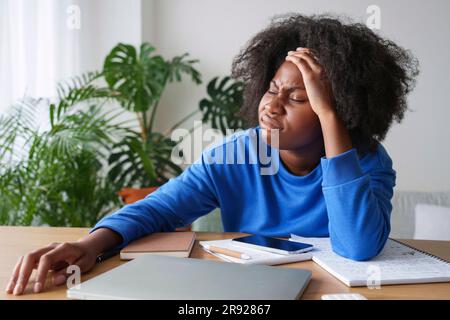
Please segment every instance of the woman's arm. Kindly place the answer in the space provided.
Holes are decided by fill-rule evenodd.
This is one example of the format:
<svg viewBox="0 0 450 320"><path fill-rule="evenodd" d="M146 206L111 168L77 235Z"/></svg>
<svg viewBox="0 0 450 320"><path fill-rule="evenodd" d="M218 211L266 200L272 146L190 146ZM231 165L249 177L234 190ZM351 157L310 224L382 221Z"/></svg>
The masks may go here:
<svg viewBox="0 0 450 320"><path fill-rule="evenodd" d="M34 268L37 268L36 278L34 286L34 292L39 293L45 289L46 280L48 272L52 269L53 284L58 285L65 283L68 276L65 269L69 265L77 265L82 273L87 272L92 269L96 262L96 258L100 253L118 245L122 241L119 235L112 231L107 229L101 228L75 242L57 243L53 243L46 246L30 252L20 257L13 271L9 282L5 290L8 294L22 295L29 281Z"/></svg>
<svg viewBox="0 0 450 320"><path fill-rule="evenodd" d="M395 172L389 157L381 146L368 166L367 173L363 172L356 150L352 146L351 138L343 123L335 111L331 86L325 75L325 71L312 54L311 49L299 48L294 52L290 52L286 60L292 62L298 67L302 74L311 107L317 115L321 124L326 157L321 159L321 164L323 171L323 179L322 186L328 212L330 237L333 249L337 254L356 260L363 260L370 259L381 251L388 237L390 230L390 214L392 209L391 200L395 183Z"/></svg>
<svg viewBox="0 0 450 320"><path fill-rule="evenodd" d="M367 155L364 161L365 171L361 166L356 150L352 149L340 155L330 158L322 158L321 163L323 174L322 188L326 204L329 221L329 230L331 242L334 251L340 255L355 260L366 260L375 256L382 250L390 232L390 216L392 209L391 201L395 184L396 175L392 167L392 162L383 147L379 145L376 153Z"/></svg>
<svg viewBox="0 0 450 320"><path fill-rule="evenodd" d="M319 118L321 125L324 142L325 149L325 153L327 158L331 158L352 149L352 144L350 136L342 121L336 113L331 107L329 112L325 112L319 115Z"/></svg>
<svg viewBox="0 0 450 320"><path fill-rule="evenodd" d="M193 164L179 176L172 179L144 199L124 207L115 213L100 220L91 231L92 232L100 228L106 228L114 231L122 237L122 242L114 249L118 249L123 247L133 240L155 232L162 232L173 231L177 228L185 226L193 222L199 217L208 213L214 209L219 205L212 181L209 175L208 163L205 159L208 155L205 150L199 160Z"/></svg>
<svg viewBox="0 0 450 320"><path fill-rule="evenodd" d="M56 285L64 284L68 276L66 272L67 265L76 264L83 273L92 269L99 254L109 250L122 248L135 239L147 234L159 231L171 231L176 228L190 223L200 216L209 212L218 205L202 154L201 159L187 169L183 174L167 183L148 197L134 204L126 206L117 212L99 221L89 234L75 242L63 243L54 243L42 248L33 251L20 258L14 269L6 291L18 295L22 294L28 283L33 269L37 266L37 278L34 288L34 292L40 292L44 290L46 278L49 270L53 270L53 280Z"/></svg>

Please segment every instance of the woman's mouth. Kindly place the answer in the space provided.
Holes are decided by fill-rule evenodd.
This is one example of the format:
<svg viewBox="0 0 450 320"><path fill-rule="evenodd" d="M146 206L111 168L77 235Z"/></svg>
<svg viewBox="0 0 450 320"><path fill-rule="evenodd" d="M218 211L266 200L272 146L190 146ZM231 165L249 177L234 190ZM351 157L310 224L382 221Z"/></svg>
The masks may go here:
<svg viewBox="0 0 450 320"><path fill-rule="evenodd" d="M276 129L281 131L283 128L282 124L277 120L269 117L269 116L265 114L261 117L261 121L264 126L268 129L276 130Z"/></svg>

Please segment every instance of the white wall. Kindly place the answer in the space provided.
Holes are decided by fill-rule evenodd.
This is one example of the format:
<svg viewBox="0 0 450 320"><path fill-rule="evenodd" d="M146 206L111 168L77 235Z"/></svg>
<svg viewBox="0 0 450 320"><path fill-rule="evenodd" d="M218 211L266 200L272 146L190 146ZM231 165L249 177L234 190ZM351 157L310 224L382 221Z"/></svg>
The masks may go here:
<svg viewBox="0 0 450 320"><path fill-rule="evenodd" d="M105 58L112 48L120 42L139 46L142 41L142 32L143 28L142 15L141 0L77 0L82 13L82 25L79 36L80 40L79 48L80 52L80 66L78 74L96 70L101 71L103 67L103 63ZM119 122L132 119L135 120L135 116L130 113L126 113L115 119ZM111 104L110 107L118 108L117 104Z"/></svg>
<svg viewBox="0 0 450 320"><path fill-rule="evenodd" d="M81 48L81 55L82 71L88 71L102 68L103 61L109 51L117 44L121 42L137 45L141 44L142 34L141 5L141 0L78 0L82 15L82 26L80 30Z"/></svg>
<svg viewBox="0 0 450 320"><path fill-rule="evenodd" d="M136 45L140 43L142 38L141 7L141 0L38 0L0 0L0 60L2 72L0 78L0 113L5 111L11 103L26 94L36 97L48 97L54 95L57 82L85 72L101 69L104 58L111 48L119 42L126 42ZM69 28L67 22L74 17L74 12L69 9L74 6L78 8L79 28Z"/></svg>
<svg viewBox="0 0 450 320"><path fill-rule="evenodd" d="M56 35L55 49L77 48L69 54L56 54L56 64L71 68L55 70L55 81L88 71L100 69L106 53L119 41L137 45L143 40L152 42L164 57L169 58L186 52L201 60L197 67L203 75L204 85L196 86L188 80L180 84L170 85L161 101L157 124L158 129L165 129L198 107L198 103L205 95L205 86L213 77L229 75L232 59L250 38L268 24L272 16L292 11L306 14L330 12L343 14L365 22L367 5L376 4L381 8L382 20L380 33L394 40L414 53L421 63L421 72L416 89L410 97L410 110L401 125L394 125L387 138L385 144L393 159L398 174L397 185L400 190L450 191L450 149L446 140L450 135L450 126L446 124L450 116L450 110L447 106L447 94L450 90L450 81L446 80L450 69L448 53L450 49L450 2L446 0L431 0L426 2L419 0L379 0L375 3L367 0L317 0L313 2L304 0L279 0L275 1L251 0L230 1L220 0L41 0L47 3L58 2L56 24L53 31ZM66 9L69 4L78 4L81 11L81 29L69 32L65 26ZM43 84L49 74L36 74L36 82ZM75 47L60 41L68 37L77 42ZM32 47L25 51L36 57ZM36 0L22 0L31 4ZM33 24L31 19L25 26ZM2 63L2 72L6 68Z"/></svg>
<svg viewBox="0 0 450 320"><path fill-rule="evenodd" d="M143 0L143 39L152 42L163 56L170 57L186 52L201 61L198 67L203 76L204 85L198 87L188 81L169 86L162 100L157 124L160 129L165 129L182 117L198 107L198 103L205 94L205 84L214 77L230 74L231 61L248 39L268 24L269 18L274 15L292 11L306 14L330 12L348 15L365 23L367 17L366 10L369 5L376 4L381 8L382 23L380 33L412 51L421 63L421 72L416 90L410 97L410 108L414 111L407 114L402 124L393 126L384 144L393 158L398 175L397 188L403 190L419 190L428 191L443 190L450 191L450 148L446 141L450 136L450 127L447 123L450 118L447 95L450 91L450 82L447 78L450 70L450 65L448 53L450 49L450 20L448 16L450 9L450 2L446 0L415 1L401 0L392 1L384 0L373 1L349 0L342 1L328 0L318 0L314 1L294 0L261 1L257 0L226 1L220 0Z"/></svg>
<svg viewBox="0 0 450 320"><path fill-rule="evenodd" d="M140 44L142 39L141 0L38 0L0 0L0 116L9 110L11 105L26 94L33 97L52 97L56 95L56 85L59 81L66 80L89 71L101 70L105 55L119 42L124 42L136 45ZM49 126L48 109L37 113L36 121L44 131ZM79 20L79 27L72 28L68 27L68 21ZM131 117L127 115L117 120L129 119ZM75 5L77 13L71 10Z"/></svg>

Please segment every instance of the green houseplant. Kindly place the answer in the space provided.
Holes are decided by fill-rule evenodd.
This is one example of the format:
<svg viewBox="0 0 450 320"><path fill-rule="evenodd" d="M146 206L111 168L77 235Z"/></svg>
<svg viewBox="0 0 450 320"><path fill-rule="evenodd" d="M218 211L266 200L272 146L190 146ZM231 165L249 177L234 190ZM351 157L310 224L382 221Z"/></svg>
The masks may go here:
<svg viewBox="0 0 450 320"><path fill-rule="evenodd" d="M109 158L110 169L109 176L118 189L125 187L137 186L139 188L157 187L165 183L168 179L181 173L182 169L170 160L173 148L179 143L170 139L172 131L182 124L188 119L201 112L203 123L210 123L213 128L219 129L225 134L226 129L238 129L245 126L244 121L235 115L242 102L243 83L231 81L230 77L224 77L219 83L219 78L214 78L207 86L208 97L200 102L199 109L194 111L163 133L154 131L154 124L161 97L167 85L172 82L181 80L182 73L188 75L195 84L201 84L200 74L193 66L199 60L187 60L187 54L166 61L160 55L153 55L155 49L149 43L144 43L140 48L139 53L133 46L122 44L117 45L106 58L104 63L103 74L110 90L119 93L117 99L122 107L129 111L134 112L139 124L139 131L132 132L114 146L114 151Z"/></svg>
<svg viewBox="0 0 450 320"><path fill-rule="evenodd" d="M76 81L83 89L60 86L59 91L62 96L58 103L50 104L46 101L27 98L17 103L10 114L0 119L0 225L19 225L44 224L52 226L91 226L100 218L119 205L114 189L107 179L102 162L104 155L110 151L114 135L124 133L127 128L111 122L121 113L116 110L104 112L100 105L90 104L76 109L75 105L89 97L101 97L106 98L108 93L91 88L88 84L95 76ZM48 108L50 128L46 130L40 130L35 122L41 104Z"/></svg>
<svg viewBox="0 0 450 320"><path fill-rule="evenodd" d="M201 84L201 77L199 73L193 66L198 60L187 60L188 53L166 61L161 55L154 55L155 48L147 43L141 45L139 52L132 45L118 44L106 57L102 73L110 90L118 93L116 98L122 107L135 114L139 125L139 131L131 132L114 146L115 150L109 158L111 168L109 176L117 188L128 186L148 187L161 185L172 176L180 174L182 169L170 161L170 155L176 143L167 136L155 131L154 126L156 115L161 97L167 85L172 82L181 80L181 74L189 75L194 83Z"/></svg>
<svg viewBox="0 0 450 320"><path fill-rule="evenodd" d="M200 74L193 66L198 60L187 60L187 54L166 61L160 55L154 55L155 48L145 42L138 50L131 45L119 44L113 48L106 58L102 72L90 73L59 85L57 102L51 102L31 99L20 101L10 116L0 119L0 224L47 224L53 226L91 226L103 216L120 205L116 192L122 188L133 186L140 188L160 186L170 178L181 173L182 169L171 161L170 156L177 142L170 139L171 132L189 118L201 112L203 121L225 133L226 128L237 129L246 124L235 115L242 101L242 84L231 81L230 77L212 79L207 87L208 97L201 101L198 109L190 114L164 133L156 132L154 128L155 117L161 97L167 85L174 81L181 81L181 74L188 74L197 85L201 83ZM50 125L50 130L41 132L32 124L36 111L36 105L43 103L47 108ZM119 116L130 112L136 116L137 127L130 122L116 123ZM104 108L107 103L116 106ZM13 147L22 143L22 149Z"/></svg>

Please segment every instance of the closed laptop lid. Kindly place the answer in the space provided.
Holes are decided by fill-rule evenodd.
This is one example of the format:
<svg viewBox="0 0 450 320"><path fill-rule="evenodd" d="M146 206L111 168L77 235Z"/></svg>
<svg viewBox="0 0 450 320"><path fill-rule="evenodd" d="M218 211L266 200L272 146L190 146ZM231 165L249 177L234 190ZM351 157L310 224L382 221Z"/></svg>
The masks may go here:
<svg viewBox="0 0 450 320"><path fill-rule="evenodd" d="M180 258L158 255L144 255L80 284L79 288L72 288L67 291L68 298L83 299L155 299L178 300L195 300L199 299L210 300L238 300L275 299L292 300L300 297L310 280L311 272L307 270L254 265L245 265L187 258Z"/></svg>

